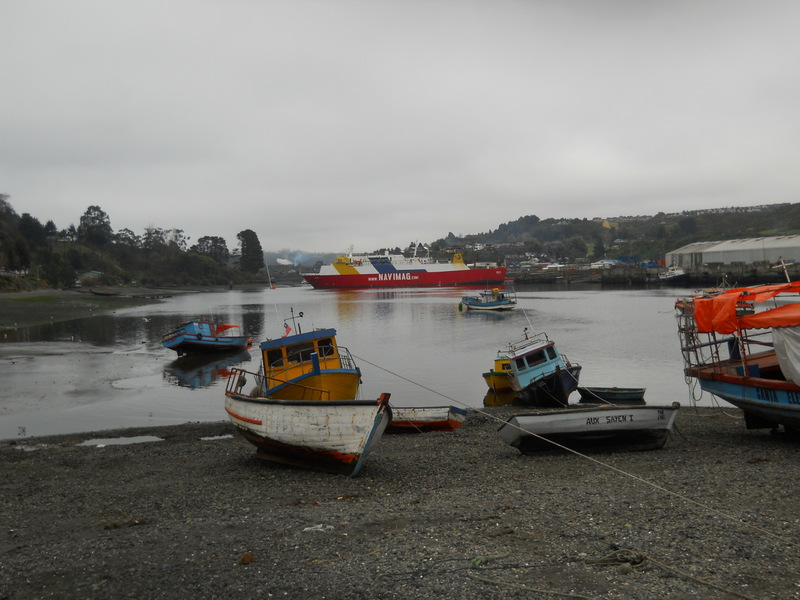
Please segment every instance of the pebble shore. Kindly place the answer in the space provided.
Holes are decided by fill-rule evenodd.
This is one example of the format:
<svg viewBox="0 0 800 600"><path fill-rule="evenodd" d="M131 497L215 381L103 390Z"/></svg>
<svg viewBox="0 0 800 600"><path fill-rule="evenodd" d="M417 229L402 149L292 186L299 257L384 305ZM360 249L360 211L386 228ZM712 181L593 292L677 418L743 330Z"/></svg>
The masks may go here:
<svg viewBox="0 0 800 600"><path fill-rule="evenodd" d="M351 478L273 465L255 458L254 450L226 421L0 442L0 515L0 598L10 600L49 598L134 598L473 599L535 598L660 599L715 598L800 599L800 553L794 544L800 533L800 444L779 433L745 430L739 410L683 407L666 447L650 452L611 452L577 455L558 450L527 457L502 442L496 430L512 409L494 408L471 413L464 426L452 433L385 435L370 454L359 477ZM152 435L158 440L123 445L85 441Z"/></svg>

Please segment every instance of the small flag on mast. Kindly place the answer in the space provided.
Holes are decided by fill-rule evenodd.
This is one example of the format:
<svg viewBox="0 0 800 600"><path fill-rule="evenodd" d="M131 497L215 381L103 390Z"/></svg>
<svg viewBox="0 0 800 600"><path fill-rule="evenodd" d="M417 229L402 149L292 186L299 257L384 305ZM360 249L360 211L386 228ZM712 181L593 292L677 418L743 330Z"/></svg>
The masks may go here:
<svg viewBox="0 0 800 600"><path fill-rule="evenodd" d="M284 323L285 332L283 336L281 337L286 337L292 332L292 328L287 324L289 323Z"/></svg>

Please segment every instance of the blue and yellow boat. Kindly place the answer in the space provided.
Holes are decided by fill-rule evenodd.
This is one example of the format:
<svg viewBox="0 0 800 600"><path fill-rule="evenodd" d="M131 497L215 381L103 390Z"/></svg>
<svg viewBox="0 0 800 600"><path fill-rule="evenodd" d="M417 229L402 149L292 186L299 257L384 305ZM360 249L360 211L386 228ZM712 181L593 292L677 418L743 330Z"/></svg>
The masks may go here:
<svg viewBox="0 0 800 600"><path fill-rule="evenodd" d="M569 395L576 390L581 370L581 364L573 363L558 351L554 343L543 333L530 336L526 327L523 339L509 345L507 352L510 366L509 376L512 388L517 398L521 403L544 407L567 407Z"/></svg>
<svg viewBox="0 0 800 600"><path fill-rule="evenodd" d="M347 348L337 346L335 329L329 328L300 333L262 342L260 346L263 359L261 378L259 382L259 396L289 400L354 400L357 396L361 381L361 371Z"/></svg>

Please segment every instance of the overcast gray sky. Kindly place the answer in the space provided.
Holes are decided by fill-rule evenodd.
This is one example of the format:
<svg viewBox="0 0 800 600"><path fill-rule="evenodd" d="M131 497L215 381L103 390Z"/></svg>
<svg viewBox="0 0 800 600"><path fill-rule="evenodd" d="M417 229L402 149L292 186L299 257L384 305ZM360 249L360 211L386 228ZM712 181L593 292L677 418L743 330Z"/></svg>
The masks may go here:
<svg viewBox="0 0 800 600"><path fill-rule="evenodd" d="M0 0L0 193L9 194L13 209L64 228L76 224L89 205L98 205L110 216L112 229L179 228L194 242L203 235L223 236L234 249L239 230L254 229L265 250L361 251L489 230L525 215L573 218L652 214L690 209L800 201L800 5L799 1L447 0Z"/></svg>

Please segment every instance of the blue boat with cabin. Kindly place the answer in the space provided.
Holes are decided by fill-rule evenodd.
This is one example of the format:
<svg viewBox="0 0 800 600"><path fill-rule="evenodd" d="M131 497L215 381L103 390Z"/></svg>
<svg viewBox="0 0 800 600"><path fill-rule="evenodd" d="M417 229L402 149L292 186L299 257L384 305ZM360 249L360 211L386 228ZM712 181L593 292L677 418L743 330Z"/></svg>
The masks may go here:
<svg viewBox="0 0 800 600"><path fill-rule="evenodd" d="M553 341L544 333L529 335L527 326L524 330L524 339L511 343L505 353L509 360L510 369L508 374L512 388L519 403L541 407L567 407L569 395L577 389L582 366L572 362L558 351Z"/></svg>
<svg viewBox="0 0 800 600"><path fill-rule="evenodd" d="M516 308L517 302L516 293L502 290L498 288L494 288L480 292L478 296L462 296L460 305L472 310L497 311L506 311Z"/></svg>

